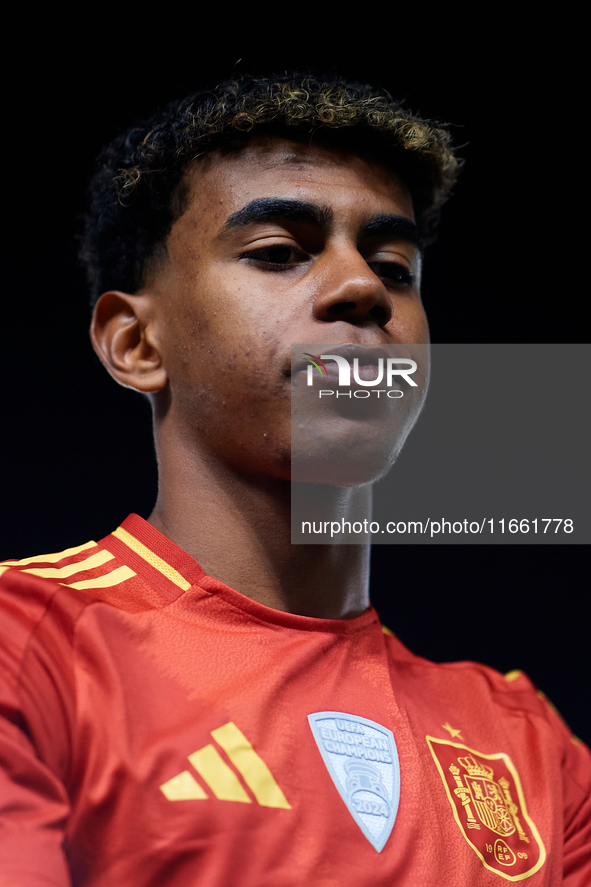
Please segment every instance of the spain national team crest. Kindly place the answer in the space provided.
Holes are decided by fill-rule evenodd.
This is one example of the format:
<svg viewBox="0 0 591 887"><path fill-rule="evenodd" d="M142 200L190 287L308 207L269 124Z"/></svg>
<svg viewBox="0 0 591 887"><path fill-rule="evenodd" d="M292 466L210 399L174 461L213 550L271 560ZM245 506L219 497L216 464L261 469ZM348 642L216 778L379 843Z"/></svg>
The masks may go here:
<svg viewBox="0 0 591 887"><path fill-rule="evenodd" d="M327 711L310 714L308 718L313 735L329 773L335 785L353 818L367 839L378 852L382 850L392 830L398 809L400 790L400 770L396 744L392 732L381 725L359 716L338 712Z"/></svg>
<svg viewBox="0 0 591 887"><path fill-rule="evenodd" d="M427 736L427 742L444 784L456 820L467 842L471 845L486 867L510 881L518 881L528 878L540 869L545 860L545 848L535 825L528 815L519 776L509 756L504 753L490 755L475 751L467 746Z"/></svg>

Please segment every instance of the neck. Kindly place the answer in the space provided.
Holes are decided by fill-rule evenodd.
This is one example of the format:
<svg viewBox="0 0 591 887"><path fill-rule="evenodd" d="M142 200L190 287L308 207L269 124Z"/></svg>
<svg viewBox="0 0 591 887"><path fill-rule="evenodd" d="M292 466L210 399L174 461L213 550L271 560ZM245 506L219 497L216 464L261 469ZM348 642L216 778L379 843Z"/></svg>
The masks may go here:
<svg viewBox="0 0 591 887"><path fill-rule="evenodd" d="M291 543L292 492L298 500L308 485L299 485L283 479L245 479L205 454L188 449L178 439L173 442L161 435L157 439L159 463L159 496L149 522L194 558L207 573L255 601L278 610L318 618L352 618L364 612L369 605L369 545L295 545ZM359 518L360 511L371 517L371 488L322 487L322 520Z"/></svg>

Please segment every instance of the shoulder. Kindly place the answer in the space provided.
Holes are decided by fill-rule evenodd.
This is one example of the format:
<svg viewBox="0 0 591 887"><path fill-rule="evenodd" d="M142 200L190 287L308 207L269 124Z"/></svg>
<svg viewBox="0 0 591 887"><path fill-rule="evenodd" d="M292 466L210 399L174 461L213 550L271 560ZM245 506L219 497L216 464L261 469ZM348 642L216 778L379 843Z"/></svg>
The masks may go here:
<svg viewBox="0 0 591 887"><path fill-rule="evenodd" d="M91 540L61 551L8 560L0 561L0 636L3 650L0 665L13 671L24 655L42 640L46 647L56 649L70 643L77 622L83 611L91 605L103 602L124 610L126 596L133 610L133 589L136 572L103 544Z"/></svg>
<svg viewBox="0 0 591 887"><path fill-rule="evenodd" d="M19 560L6 560L0 563L0 680L3 690L22 697L24 685L44 686L48 675L63 675L70 671L73 643L77 622L86 608L97 599L92 595L96 585L112 581L114 574L120 567L114 564L114 556L92 540L58 552L27 557Z"/></svg>
<svg viewBox="0 0 591 887"><path fill-rule="evenodd" d="M51 587L55 592L59 586L80 590L89 591L115 584L135 574L129 568L116 562L115 555L97 542L91 540L82 544L54 553L31 556L20 560L7 560L0 562L0 579L4 588L10 588L15 583L22 586L24 581L31 588L45 588L48 594ZM32 577L51 580L51 584L35 582Z"/></svg>
<svg viewBox="0 0 591 887"><path fill-rule="evenodd" d="M73 639L78 618L92 599L84 592L100 570L109 563L107 556L93 540L63 551L27 557L20 560L7 560L0 563L0 707L3 716L0 720L0 735L24 749L28 740L33 740L37 753L46 761L52 761L60 772L64 768L75 718L75 683L73 666Z"/></svg>
<svg viewBox="0 0 591 887"><path fill-rule="evenodd" d="M427 709L444 707L451 711L461 711L471 721L480 720L483 728L494 722L503 723L514 736L518 723L536 725L538 735L545 736L566 763L571 760L573 748L582 749L582 758L589 754L588 748L573 735L551 702L523 671L517 669L503 673L485 664L473 661L461 661L437 663L413 654L391 632L385 631L386 642L398 673L403 675L406 691L417 705Z"/></svg>
<svg viewBox="0 0 591 887"><path fill-rule="evenodd" d="M204 574L197 564L139 516L132 514L114 531L97 542L93 540L56 552L0 561L0 669L4 673L22 673L21 662L37 653L44 658L50 650L52 659L59 653L61 660L72 646L74 634L79 632L84 624L108 622L110 626L114 618L127 624L130 618L150 610L159 611L173 601Z"/></svg>
<svg viewBox="0 0 591 887"><path fill-rule="evenodd" d="M2 611L2 634L13 648L26 643L30 635L45 618L56 595L66 590L80 590L88 587L100 569L112 559L110 553L100 549L96 542L90 541L58 552L27 557L19 560L13 559L0 562L0 607ZM77 599L82 607L86 602L83 596L73 594L72 599Z"/></svg>
<svg viewBox="0 0 591 887"><path fill-rule="evenodd" d="M160 560L155 554L123 528L135 517L132 515L112 533L97 542L93 540L53 553L30 556L20 560L12 559L0 561L0 608L30 627L38 626L56 608L75 618L91 604L105 604L125 612L133 613L167 604L168 599L158 586L159 574L148 561ZM141 549L141 557L133 547ZM155 575L145 575L149 571Z"/></svg>

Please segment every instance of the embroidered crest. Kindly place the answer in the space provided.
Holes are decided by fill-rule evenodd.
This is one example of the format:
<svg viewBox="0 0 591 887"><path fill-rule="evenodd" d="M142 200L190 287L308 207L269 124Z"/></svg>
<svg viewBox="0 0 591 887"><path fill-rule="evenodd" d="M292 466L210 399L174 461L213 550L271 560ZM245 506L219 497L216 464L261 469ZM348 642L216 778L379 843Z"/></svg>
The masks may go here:
<svg viewBox="0 0 591 887"><path fill-rule="evenodd" d="M400 790L400 769L396 744L392 732L379 724L359 716L344 713L327 711L310 714L308 718L313 735L329 773L335 785L353 818L367 839L378 852L382 850L392 830L398 809Z"/></svg>
<svg viewBox="0 0 591 887"><path fill-rule="evenodd" d="M461 744L426 736L427 742L442 779L456 820L465 839L475 851L486 868L513 882L528 878L540 869L546 858L545 848L535 825L528 815L518 773L509 756L504 753L490 755L475 751Z"/></svg>

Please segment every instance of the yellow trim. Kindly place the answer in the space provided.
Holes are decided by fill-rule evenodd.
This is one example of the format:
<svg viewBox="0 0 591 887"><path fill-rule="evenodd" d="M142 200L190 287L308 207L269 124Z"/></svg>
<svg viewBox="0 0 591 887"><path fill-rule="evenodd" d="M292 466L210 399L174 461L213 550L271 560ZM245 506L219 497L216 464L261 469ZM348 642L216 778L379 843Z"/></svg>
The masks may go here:
<svg viewBox="0 0 591 887"><path fill-rule="evenodd" d="M270 807L292 809L262 758L257 754L248 740L232 721L220 727L211 731L211 735L224 750L231 761L241 774L260 805Z"/></svg>
<svg viewBox="0 0 591 887"><path fill-rule="evenodd" d="M545 694L542 690L537 690L535 694L547 704L547 705L562 722L565 723L563 718L560 712L549 698Z"/></svg>
<svg viewBox="0 0 591 887"><path fill-rule="evenodd" d="M184 771L160 786L161 791L169 801L204 799L208 799L208 796L189 771Z"/></svg>
<svg viewBox="0 0 591 887"><path fill-rule="evenodd" d="M57 579L69 577L78 573L90 570L102 565L109 561L114 559L114 555L104 549L82 561L67 565L61 568L52 567L44 568L32 568L23 570L23 572L45 578L50 578Z"/></svg>
<svg viewBox="0 0 591 887"><path fill-rule="evenodd" d="M189 582L171 566L154 553L124 529L120 526L111 534L119 539L163 575L171 581L178 587L186 591L191 587Z"/></svg>
<svg viewBox="0 0 591 887"><path fill-rule="evenodd" d="M522 670L515 669L510 671L505 674L505 678L508 682L512 682L518 678L523 674Z"/></svg>
<svg viewBox="0 0 591 887"><path fill-rule="evenodd" d="M252 803L238 779L234 773L223 760L213 745L208 745L189 755L188 759L211 789L218 799L248 803Z"/></svg>
<svg viewBox="0 0 591 887"><path fill-rule="evenodd" d="M519 776L510 758L506 753L486 754L465 745L446 740L439 739L426 735L427 744L439 772L456 821L465 840L473 848L485 867L506 880L514 882L527 879L537 872L545 862L546 856L545 846L535 825L528 815ZM527 822L538 844L540 856L534 867L521 875L511 876L500 870L489 865L479 850L469 839L459 816L456 805L451 795L448 783L440 762L434 751L431 743L449 746L458 749L467 751L487 760L503 760L508 769L513 777L519 799L522 815Z"/></svg>
<svg viewBox="0 0 591 887"><path fill-rule="evenodd" d="M133 570L126 566L122 566L105 575L93 579L80 581L72 583L59 583L70 587L81 590L88 589L94 589L111 587L137 575Z"/></svg>
<svg viewBox="0 0 591 887"><path fill-rule="evenodd" d="M48 563L54 563L66 558L73 556L91 547L95 547L97 543L93 541L90 541L81 545L67 549L61 552L45 555L34 556L22 559L18 561L6 561L0 562L0 566L7 565L12 567L21 566L37 562Z"/></svg>

